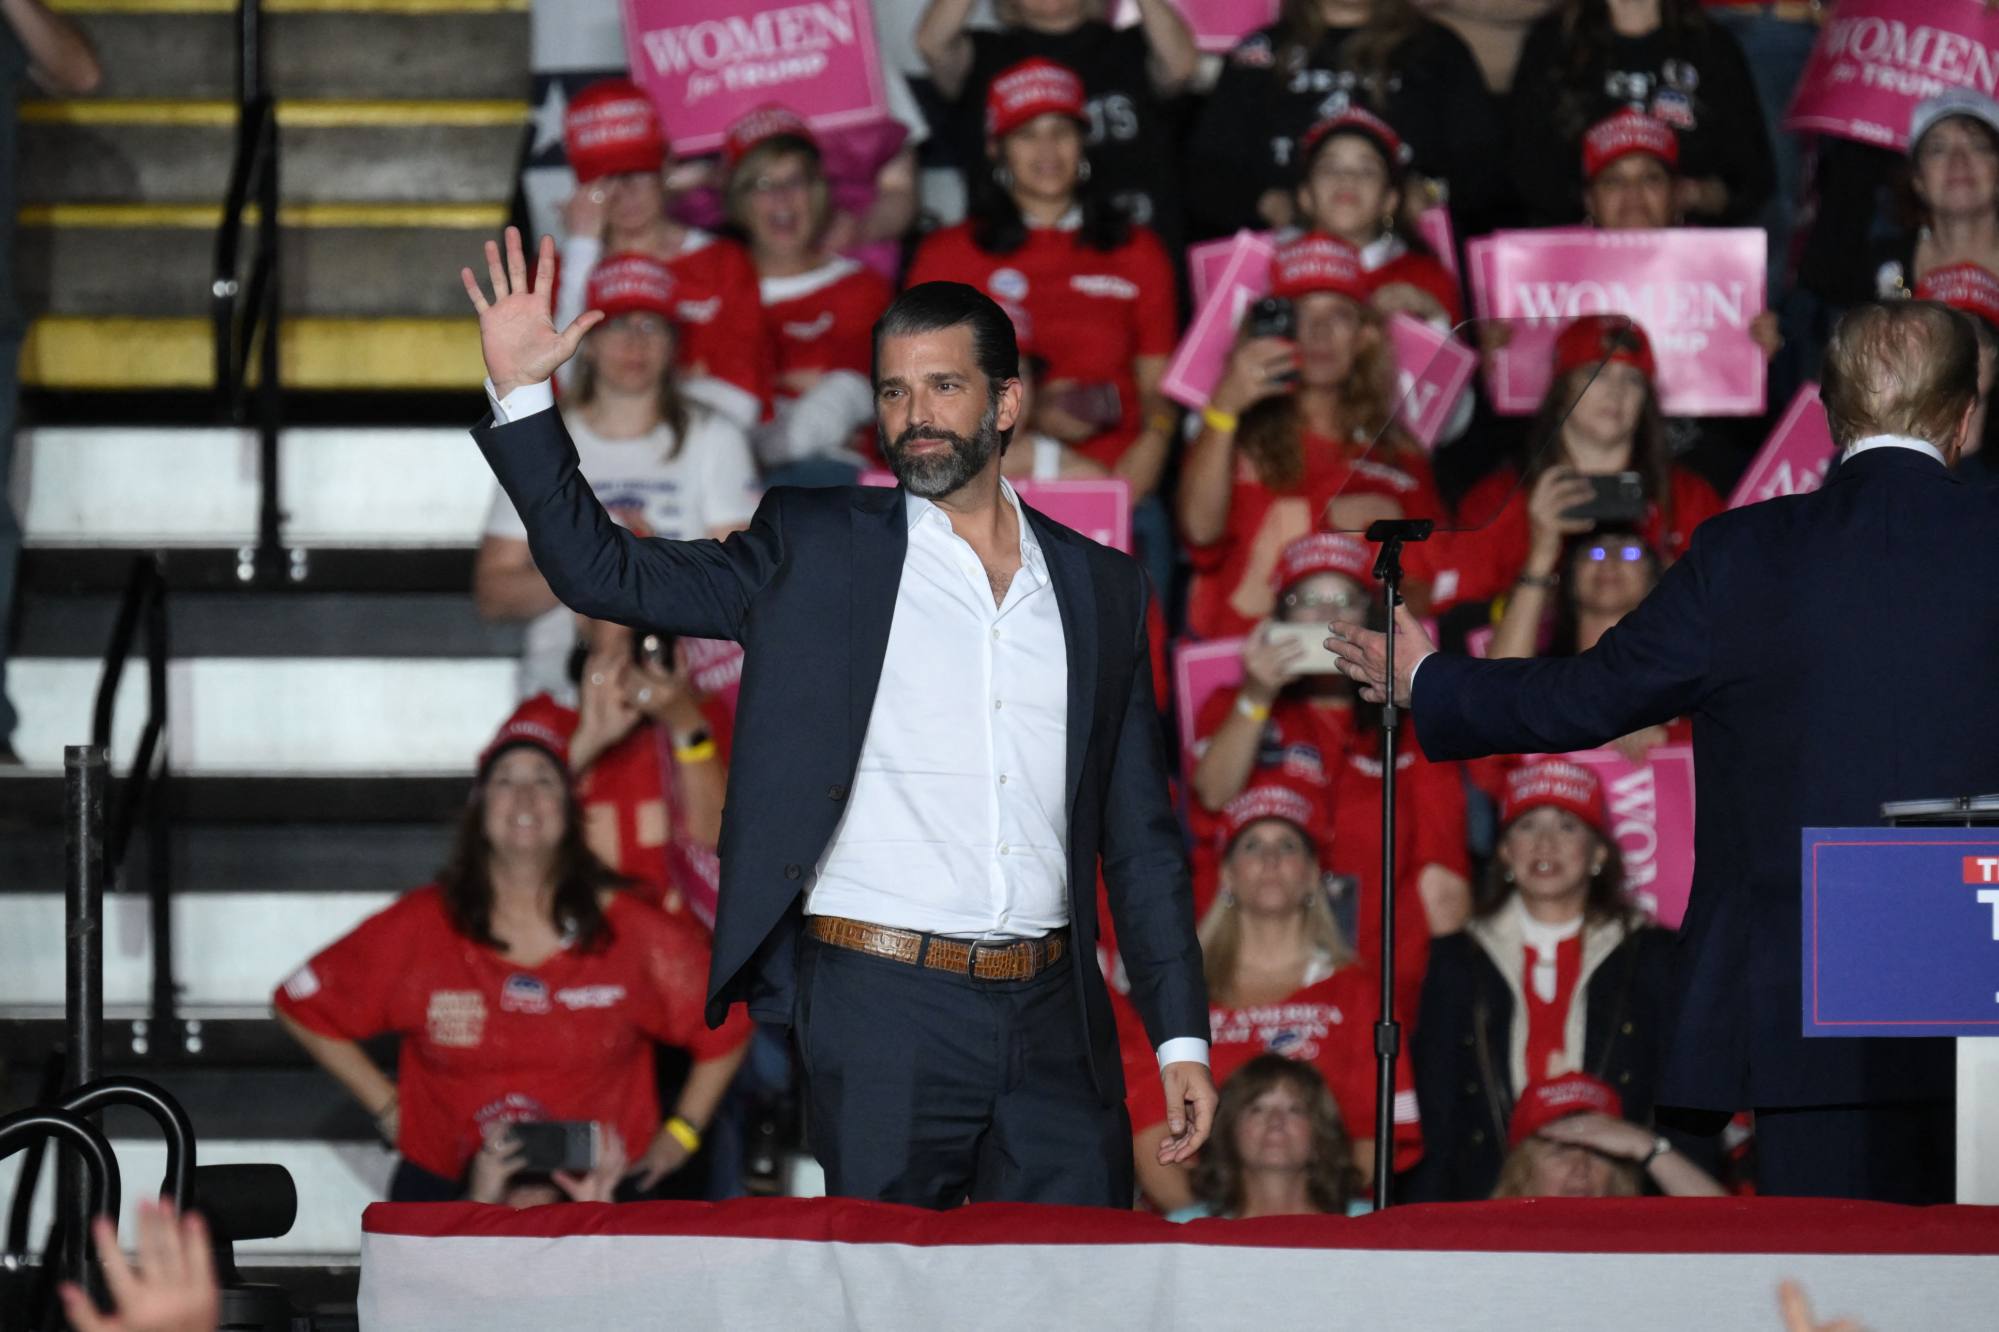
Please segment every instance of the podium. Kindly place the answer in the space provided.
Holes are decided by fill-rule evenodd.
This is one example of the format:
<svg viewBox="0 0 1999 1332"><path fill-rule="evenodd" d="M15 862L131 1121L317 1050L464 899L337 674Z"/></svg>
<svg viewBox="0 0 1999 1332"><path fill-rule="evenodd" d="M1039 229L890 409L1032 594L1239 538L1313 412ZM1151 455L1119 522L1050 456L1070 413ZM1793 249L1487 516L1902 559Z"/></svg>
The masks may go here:
<svg viewBox="0 0 1999 1332"><path fill-rule="evenodd" d="M1956 1037L1957 1057L1956 1124L1956 1196L1959 1203L1999 1204L1999 826L1903 826L1856 828L1804 828L1802 835L1803 1033L1808 1037Z"/></svg>

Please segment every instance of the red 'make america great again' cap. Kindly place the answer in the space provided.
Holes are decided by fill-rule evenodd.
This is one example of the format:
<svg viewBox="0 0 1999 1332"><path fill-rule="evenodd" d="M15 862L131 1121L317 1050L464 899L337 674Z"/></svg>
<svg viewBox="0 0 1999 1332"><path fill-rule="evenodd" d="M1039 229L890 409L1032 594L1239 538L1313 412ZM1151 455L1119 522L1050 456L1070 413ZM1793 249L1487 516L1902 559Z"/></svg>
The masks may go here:
<svg viewBox="0 0 1999 1332"><path fill-rule="evenodd" d="M632 312L655 313L671 321L674 317L673 297L676 283L669 266L652 256L634 252L622 252L605 257L593 268L588 283L587 308L602 311L608 319Z"/></svg>
<svg viewBox="0 0 1999 1332"><path fill-rule="evenodd" d="M597 81L582 90L568 103L564 123L566 157L581 184L612 175L659 172L670 148L656 110L644 91L627 79Z"/></svg>
<svg viewBox="0 0 1999 1332"><path fill-rule="evenodd" d="M1551 1123L1577 1114L1596 1113L1622 1118L1622 1099L1613 1087L1599 1079L1584 1073L1572 1073L1531 1085L1520 1095L1509 1124L1509 1147L1516 1147Z"/></svg>
<svg viewBox="0 0 1999 1332"><path fill-rule="evenodd" d="M1660 161L1670 170L1677 170L1679 155L1678 137L1670 126L1650 116L1627 108L1596 123L1585 134L1583 142L1583 172L1585 180L1593 180L1602 170L1616 161L1633 154L1650 156Z"/></svg>
<svg viewBox="0 0 1999 1332"><path fill-rule="evenodd" d="M1549 758L1524 763L1508 772L1500 820L1502 828L1535 809L1551 806L1571 813L1606 836L1609 824L1602 782L1593 770L1565 759Z"/></svg>
<svg viewBox="0 0 1999 1332"><path fill-rule="evenodd" d="M998 74L988 86L985 113L986 135L993 139L1001 139L1042 114L1061 114L1080 123L1088 120L1082 78L1070 68L1038 56L1016 64Z"/></svg>

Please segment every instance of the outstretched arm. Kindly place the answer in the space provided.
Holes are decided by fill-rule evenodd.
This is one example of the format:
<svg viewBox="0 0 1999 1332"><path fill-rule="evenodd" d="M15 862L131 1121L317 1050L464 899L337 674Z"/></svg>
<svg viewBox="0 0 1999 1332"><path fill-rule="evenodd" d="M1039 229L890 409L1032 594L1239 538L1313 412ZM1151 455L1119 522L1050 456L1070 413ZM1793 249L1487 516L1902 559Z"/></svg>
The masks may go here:
<svg viewBox="0 0 1999 1332"><path fill-rule="evenodd" d="M709 638L739 639L750 601L776 570L783 556L779 501L767 495L748 528L722 542L639 538L610 520L580 472L575 450L557 413L541 406L548 381L603 315L589 310L560 330L552 320L552 241L544 237L535 282L531 287L519 232L508 228L504 265L499 245L487 242L486 255L493 296L488 300L469 267L460 274L480 318L482 350L495 403L524 398L539 400L525 413L474 431L474 437L526 528L534 564L564 605L593 618Z"/></svg>
<svg viewBox="0 0 1999 1332"><path fill-rule="evenodd" d="M1668 570L1654 591L1591 649L1574 657L1492 661L1436 652L1405 609L1398 612L1396 698L1409 705L1423 751L1433 760L1464 759L1498 753L1569 752L1598 746L1639 729L1693 712L1707 689L1713 628L1702 533L1697 533L1687 555ZM1371 701L1382 701L1386 685L1382 635L1371 631L1334 629L1326 645L1342 659L1342 669Z"/></svg>

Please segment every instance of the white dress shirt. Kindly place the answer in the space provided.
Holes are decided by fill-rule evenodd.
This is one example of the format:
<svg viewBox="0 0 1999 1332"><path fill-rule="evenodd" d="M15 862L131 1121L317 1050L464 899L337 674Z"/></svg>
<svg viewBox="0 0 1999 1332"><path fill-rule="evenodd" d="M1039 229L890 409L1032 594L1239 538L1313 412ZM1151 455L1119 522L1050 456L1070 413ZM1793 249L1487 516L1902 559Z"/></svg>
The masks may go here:
<svg viewBox="0 0 1999 1332"><path fill-rule="evenodd" d="M923 932L984 939L1038 937L1069 924L1066 787L1068 696L1066 639L1046 558L1010 484L1000 487L1019 523L1021 566L997 607L981 559L934 503L905 493L908 541L879 683L843 815L806 886L805 911ZM501 400L487 381L496 422L506 424L554 405L547 383L520 386ZM1158 1047L1158 1062L1208 1062L1208 1040L1178 1036Z"/></svg>
<svg viewBox="0 0 1999 1332"><path fill-rule="evenodd" d="M1069 924L1065 791L1068 732L1068 674L1064 630L1045 558L1010 486L1001 486L1019 521L1021 566L997 608L981 559L937 506L915 495L905 495L908 541L879 683L845 810L807 888L804 911L931 933L991 939L1041 936Z"/></svg>

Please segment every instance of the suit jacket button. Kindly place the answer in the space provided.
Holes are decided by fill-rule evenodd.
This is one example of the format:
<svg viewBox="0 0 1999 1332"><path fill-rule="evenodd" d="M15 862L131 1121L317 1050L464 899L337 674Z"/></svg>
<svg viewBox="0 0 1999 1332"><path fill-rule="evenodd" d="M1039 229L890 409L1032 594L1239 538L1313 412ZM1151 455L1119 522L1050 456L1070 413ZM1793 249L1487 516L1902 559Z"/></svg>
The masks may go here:
<svg viewBox="0 0 1999 1332"><path fill-rule="evenodd" d="M787 879L796 880L800 878L802 874L801 867L797 864L787 864L784 868L784 875Z"/></svg>
<svg viewBox="0 0 1999 1332"><path fill-rule="evenodd" d="M1486 1136L1482 1130L1475 1130L1471 1135L1471 1140L1474 1145L1482 1145Z"/></svg>
<svg viewBox="0 0 1999 1332"><path fill-rule="evenodd" d="M1622 1034L1628 1036L1632 1035L1634 1031L1634 1023L1627 1021L1622 1024L1621 1029Z"/></svg>
<svg viewBox="0 0 1999 1332"><path fill-rule="evenodd" d="M1475 1081L1469 1081L1465 1084L1464 1091L1465 1095L1470 1096L1476 1096L1479 1091L1479 1084Z"/></svg>
<svg viewBox="0 0 1999 1332"><path fill-rule="evenodd" d="M845 799L848 793L848 788L843 785L836 784L829 787L827 791L827 799L838 802Z"/></svg>

